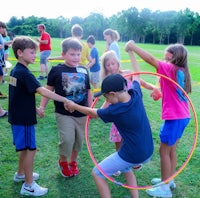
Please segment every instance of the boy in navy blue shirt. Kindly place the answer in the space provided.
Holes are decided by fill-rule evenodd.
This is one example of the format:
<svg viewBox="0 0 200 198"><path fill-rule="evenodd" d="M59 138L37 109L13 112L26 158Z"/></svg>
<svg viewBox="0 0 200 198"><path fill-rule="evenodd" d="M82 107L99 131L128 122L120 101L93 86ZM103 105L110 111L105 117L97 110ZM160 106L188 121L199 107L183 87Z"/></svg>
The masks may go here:
<svg viewBox="0 0 200 198"><path fill-rule="evenodd" d="M105 174L109 176L113 175L115 172L120 171L124 174L128 185L133 186L137 186L137 182L135 177L132 171L132 167L148 162L151 158L153 153L153 142L151 130L149 122L144 106L142 99L142 94L140 86L140 79L139 75L136 75L132 85L132 89L127 90L127 83L126 79L119 74L111 74L104 79L101 86L101 91L96 96L103 95L106 99L107 102L112 103L106 108L98 109L80 106L70 101L65 104L65 108L72 112L75 110L79 111L94 118L100 117L104 122L110 122L115 124L119 132L123 139L123 141L118 151L117 151L106 158L98 164ZM111 197L109 188L105 179L104 175L95 167L92 173L98 190L101 197ZM139 71L137 63L132 53L129 53L133 67L136 72ZM130 189L131 197L138 198L138 191Z"/></svg>

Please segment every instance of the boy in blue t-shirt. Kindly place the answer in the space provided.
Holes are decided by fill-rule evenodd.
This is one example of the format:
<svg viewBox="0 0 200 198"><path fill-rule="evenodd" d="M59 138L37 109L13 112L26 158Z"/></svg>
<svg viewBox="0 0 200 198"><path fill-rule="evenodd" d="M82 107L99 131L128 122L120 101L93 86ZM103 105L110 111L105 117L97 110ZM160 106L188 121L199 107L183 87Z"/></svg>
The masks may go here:
<svg viewBox="0 0 200 198"><path fill-rule="evenodd" d="M98 109L80 106L70 101L66 105L65 103L65 108L72 112L75 110L90 116L94 118L100 117L104 122L111 122L115 124L119 132L123 139L122 143L119 150L107 157L102 161L98 164L105 174L109 176L113 175L115 172L120 171L124 174L128 185L133 186L137 186L136 179L132 171L132 167L148 162L151 158L153 153L153 142L151 130L149 122L144 106L142 99L142 94L140 86L140 80L139 75L136 75L132 85L133 85L132 89L127 90L127 83L126 79L119 74L111 74L104 79L101 86L101 92L96 95L97 96L103 95L106 99L107 102L112 103L106 108ZM110 191L104 176L95 166L92 173L97 187L99 191L100 197L110 197ZM132 63L133 67L137 73L138 67L134 57L132 53L129 53ZM130 189L131 197L138 197L138 191Z"/></svg>
<svg viewBox="0 0 200 198"><path fill-rule="evenodd" d="M94 89L97 89L98 88L98 84L100 81L100 71L99 54L97 48L95 46L95 37L92 35L90 35L87 39L87 43L89 47L90 48L91 48L90 54L91 58L91 60L87 65L86 67L89 69L90 69L91 75L91 84L92 84Z"/></svg>

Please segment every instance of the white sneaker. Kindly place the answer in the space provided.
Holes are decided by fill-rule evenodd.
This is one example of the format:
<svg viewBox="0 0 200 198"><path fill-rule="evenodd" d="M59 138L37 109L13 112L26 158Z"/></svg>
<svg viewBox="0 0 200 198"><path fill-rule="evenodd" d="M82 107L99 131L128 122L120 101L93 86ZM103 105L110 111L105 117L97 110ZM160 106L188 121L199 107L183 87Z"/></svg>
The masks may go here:
<svg viewBox="0 0 200 198"><path fill-rule="evenodd" d="M149 189L146 190L147 194L151 196L158 197L168 198L172 198L172 194L170 189L169 186L167 190L163 190L161 186L157 186L159 187L156 187Z"/></svg>
<svg viewBox="0 0 200 198"><path fill-rule="evenodd" d="M41 196L47 194L48 190L48 188L44 188L40 186L35 182L34 181L31 187L29 187L25 186L25 183L23 183L20 193L22 195L31 196L29 195L34 196Z"/></svg>
<svg viewBox="0 0 200 198"><path fill-rule="evenodd" d="M18 175L17 171L14 175L14 181L17 182L25 181L25 175ZM38 180L40 175L37 173L33 172L33 179L34 181Z"/></svg>
<svg viewBox="0 0 200 198"><path fill-rule="evenodd" d="M162 182L161 179L162 178L153 178L151 181L152 185L156 185ZM169 186L171 190L172 190L176 188L176 182L175 184L174 180L172 180L169 182Z"/></svg>

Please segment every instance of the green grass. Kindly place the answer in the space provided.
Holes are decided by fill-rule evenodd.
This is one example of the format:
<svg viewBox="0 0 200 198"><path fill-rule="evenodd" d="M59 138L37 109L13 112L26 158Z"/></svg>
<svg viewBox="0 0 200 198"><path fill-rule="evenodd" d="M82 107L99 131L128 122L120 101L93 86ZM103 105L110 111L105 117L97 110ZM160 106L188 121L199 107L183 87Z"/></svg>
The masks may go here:
<svg viewBox="0 0 200 198"><path fill-rule="evenodd" d="M36 134L38 150L35 159L34 170L41 174L38 183L49 188L49 193L43 197L55 198L62 198L66 197L75 198L94 198L99 197L95 184L91 175L91 171L94 165L90 157L85 142L78 159L80 170L80 175L76 177L68 179L64 178L60 175L57 167L58 155L58 148L57 150L58 139L57 128L54 115L54 106L51 100L46 108L46 117L42 119L38 118L38 123L36 126ZM0 198L16 198L21 197L19 193L22 183L13 183L13 177L14 173L17 169L18 157L12 142L12 136L10 126L6 118L1 119L0 144ZM150 185L150 180L154 177L160 177L159 150L159 128L161 123L160 116L161 112L160 101L155 102L149 97L149 92L143 89L144 97L144 102L152 128L155 149L152 161L145 165L141 171L135 173L139 186L145 186ZM178 198L199 198L200 192L200 186L199 182L200 178L199 160L200 156L199 142L191 159L184 169L176 178L177 187L173 192L173 197ZM109 142L109 136L110 124L105 124L99 119L91 119L89 127L89 138L92 150L96 160L99 161L114 151L114 144ZM200 113L199 99L200 93L200 72L199 61L200 47L195 47L187 46L189 57L189 63L192 80L192 85L193 91L190 98L195 108L198 118ZM193 144L195 128L193 114L192 119L183 136L178 146L177 154L178 158L177 169L179 169L185 161L189 154ZM162 59L164 50L166 46L162 45L141 44L139 45L156 56ZM129 194L129 190L108 181L112 194L114 198L122 197ZM53 39L53 47L52 56L60 55L60 45L61 39ZM150 66L143 62L137 57L142 71L155 71ZM39 73L39 61L32 65L30 65L30 69L37 77ZM105 42L98 41L96 45L101 55L104 50ZM128 56L124 51L124 43L120 43L122 60L128 60ZM143 79L154 83L157 80L155 76L142 75ZM5 95L8 90L8 84L1 84L0 89ZM8 99L1 99L0 104L7 110ZM144 190L140 190L139 194L141 198L147 198L148 196ZM126 69L131 69L129 62L122 62L122 67ZM96 106L100 106L104 100L101 97ZM122 175L116 179L121 182L125 182ZM40 101L40 96L36 95L38 106ZM11 61L14 66L17 61ZM57 63L50 63L50 67L55 64ZM12 52L9 58L13 57ZM45 81L41 83L45 86ZM8 77L5 78L8 82Z"/></svg>

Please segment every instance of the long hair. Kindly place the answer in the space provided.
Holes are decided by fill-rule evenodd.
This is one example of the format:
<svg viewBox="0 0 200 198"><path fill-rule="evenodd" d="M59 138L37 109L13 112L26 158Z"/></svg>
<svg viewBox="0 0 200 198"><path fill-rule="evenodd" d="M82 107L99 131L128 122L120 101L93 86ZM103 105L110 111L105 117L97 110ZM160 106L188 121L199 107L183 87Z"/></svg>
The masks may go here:
<svg viewBox="0 0 200 198"><path fill-rule="evenodd" d="M171 44L173 45L169 45L166 49L166 51L172 54L172 58L168 61L177 67L176 70L176 71L181 68L184 71L185 75L185 85L184 89L186 92L187 93L191 93L192 90L191 85L191 79L189 70L188 66L187 51L185 47L181 44Z"/></svg>

